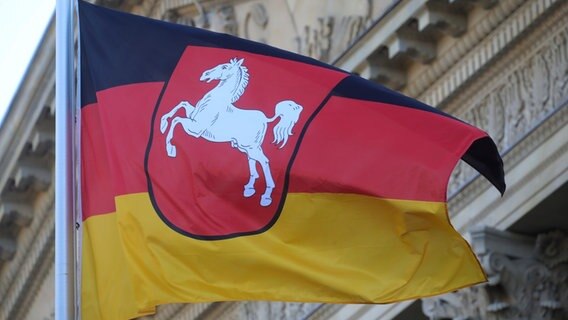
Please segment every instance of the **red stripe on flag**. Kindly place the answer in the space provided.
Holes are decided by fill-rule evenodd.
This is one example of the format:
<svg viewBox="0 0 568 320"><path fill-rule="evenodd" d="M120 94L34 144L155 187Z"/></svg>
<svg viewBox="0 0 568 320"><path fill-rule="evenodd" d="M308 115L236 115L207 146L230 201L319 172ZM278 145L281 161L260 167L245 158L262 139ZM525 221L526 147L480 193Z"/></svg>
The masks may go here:
<svg viewBox="0 0 568 320"><path fill-rule="evenodd" d="M96 103L85 106L81 110L81 117L82 121L81 126L81 155L82 161L81 165L82 171L81 177L83 220L95 213L104 213L114 211L114 204L113 181L105 144L105 133L101 128L100 109Z"/></svg>
<svg viewBox="0 0 568 320"><path fill-rule="evenodd" d="M468 141L485 136L484 132L466 124L437 114L399 106L339 97L332 97L310 124L304 136L290 174L289 192L306 192L353 193L395 199L431 201L445 201L447 180L456 162L468 146ZM105 90L98 94L99 103L82 108L83 132L82 136L83 152L83 173L83 202L84 220L90 216L114 211L114 196L147 191L147 183L143 165L149 135L152 114L163 83L145 83L123 86Z"/></svg>
<svg viewBox="0 0 568 320"><path fill-rule="evenodd" d="M332 97L307 129L291 171L289 192L309 192L352 193L395 199L431 201L446 201L446 188L449 176L457 161L469 146L468 142L486 135L483 131L461 122L434 113L388 104L337 97Z"/></svg>
<svg viewBox="0 0 568 320"><path fill-rule="evenodd" d="M101 91L97 95L98 103L82 107L82 157L83 219L98 214L115 212L114 197L119 195L142 192L147 192L147 183L144 168L144 158L151 126L151 116L164 83L143 83L121 86Z"/></svg>

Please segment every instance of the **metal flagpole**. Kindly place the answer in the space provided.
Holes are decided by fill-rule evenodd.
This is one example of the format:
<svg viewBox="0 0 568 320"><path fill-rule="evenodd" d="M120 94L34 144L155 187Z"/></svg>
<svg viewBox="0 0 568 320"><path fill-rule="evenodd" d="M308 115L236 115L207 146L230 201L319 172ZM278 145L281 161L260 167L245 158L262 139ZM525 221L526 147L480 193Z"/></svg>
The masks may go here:
<svg viewBox="0 0 568 320"><path fill-rule="evenodd" d="M74 261L74 216L73 211L74 207L73 186L73 142L74 88L73 65L74 50L73 25L73 0L57 0L56 5L56 119L55 192L55 318L59 320L67 320L74 319L75 309L75 303L74 282L75 278Z"/></svg>

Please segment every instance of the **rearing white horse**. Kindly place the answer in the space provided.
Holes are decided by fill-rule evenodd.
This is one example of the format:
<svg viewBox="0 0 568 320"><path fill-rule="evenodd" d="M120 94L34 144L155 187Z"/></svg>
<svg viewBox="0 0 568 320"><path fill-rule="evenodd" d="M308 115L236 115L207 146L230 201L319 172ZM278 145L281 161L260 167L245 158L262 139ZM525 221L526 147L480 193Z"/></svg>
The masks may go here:
<svg viewBox="0 0 568 320"><path fill-rule="evenodd" d="M199 80L208 82L219 80L217 86L204 95L198 102L195 107L187 101L182 101L170 111L162 116L160 124L160 130L163 135L168 127L170 118L174 116L179 109L185 109L185 117L178 116L174 117L166 137L166 150L169 157L176 157L176 147L171 143L176 125L181 124L185 132L189 135L197 138L201 137L212 142L230 142L232 147L236 148L247 155L250 173L250 179L244 187L243 197L252 197L255 193L254 183L259 176L256 167L257 162L261 165L266 183L266 189L260 200L260 206L269 206L272 202L271 194L275 186L271 172L269 161L262 149L262 145L267 128L267 124L279 118L280 120L273 129L274 137L274 143L281 148L287 143L288 138L292 133L292 127L297 122L303 107L290 100L281 101L275 105L275 115L271 118L267 118L263 112L258 110L246 110L237 108L234 104L242 95L248 84L249 77L248 70L243 64L244 59L237 60L236 58L227 63L221 64L203 73Z"/></svg>

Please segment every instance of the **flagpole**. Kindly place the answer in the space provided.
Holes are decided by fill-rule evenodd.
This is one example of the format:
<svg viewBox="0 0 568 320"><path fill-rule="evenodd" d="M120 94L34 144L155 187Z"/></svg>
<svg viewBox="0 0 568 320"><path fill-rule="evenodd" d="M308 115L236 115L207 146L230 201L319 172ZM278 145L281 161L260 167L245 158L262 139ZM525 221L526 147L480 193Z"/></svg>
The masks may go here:
<svg viewBox="0 0 568 320"><path fill-rule="evenodd" d="M55 180L55 318L59 320L67 320L74 319L75 309L75 297L74 282L75 278L74 261L74 228L73 165L73 107L74 88L73 65L73 4L74 0L57 0L56 5L56 131Z"/></svg>

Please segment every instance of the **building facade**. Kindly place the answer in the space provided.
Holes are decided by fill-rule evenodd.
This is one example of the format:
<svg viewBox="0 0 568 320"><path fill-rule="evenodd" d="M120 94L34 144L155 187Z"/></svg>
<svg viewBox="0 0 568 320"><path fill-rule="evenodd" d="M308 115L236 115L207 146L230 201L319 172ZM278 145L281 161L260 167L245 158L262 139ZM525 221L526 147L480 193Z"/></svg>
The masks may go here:
<svg viewBox="0 0 568 320"><path fill-rule="evenodd" d="M503 197L472 169L462 162L455 169L448 188L449 208L452 223L471 243L489 277L488 283L441 296L387 305L343 305L298 303L240 302L159 306L155 319L568 319L568 2L560 0L317 0L101 0L98 4L150 17L236 35L314 57L414 97L486 130L495 140L504 159L508 190ZM0 319L53 319L54 241L54 83L55 32L53 20L47 30L0 130Z"/></svg>

